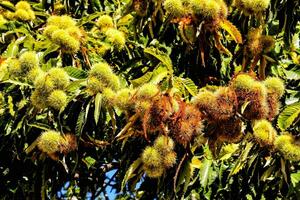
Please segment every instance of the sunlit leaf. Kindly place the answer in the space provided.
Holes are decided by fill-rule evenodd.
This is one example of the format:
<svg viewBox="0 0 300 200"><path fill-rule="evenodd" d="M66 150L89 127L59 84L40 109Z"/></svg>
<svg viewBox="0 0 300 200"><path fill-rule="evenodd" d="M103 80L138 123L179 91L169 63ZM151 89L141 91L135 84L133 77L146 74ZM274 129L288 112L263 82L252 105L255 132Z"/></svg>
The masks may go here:
<svg viewBox="0 0 300 200"><path fill-rule="evenodd" d="M291 173L290 178L291 176L291 181L294 187L296 187L296 186L300 181L300 171L295 172L297 173Z"/></svg>
<svg viewBox="0 0 300 200"><path fill-rule="evenodd" d="M245 161L248 159L248 155L254 144L255 143L249 142L248 142L245 148L242 152L240 156L236 162L235 166L232 169L230 173L230 175L234 175L236 174L245 167L246 163Z"/></svg>
<svg viewBox="0 0 300 200"><path fill-rule="evenodd" d="M200 159L199 161L199 157L195 156L194 156L191 161L191 166L194 168L200 169L202 163Z"/></svg>
<svg viewBox="0 0 300 200"><path fill-rule="evenodd" d="M171 59L170 58L167 54L162 52L162 51L159 50L154 47L149 47L144 49L144 52L153 56L163 63L168 69L171 72L173 72L173 68Z"/></svg>
<svg viewBox="0 0 300 200"><path fill-rule="evenodd" d="M124 177L122 181L121 187L121 191L123 190L125 186L129 179L133 178L136 174L135 173L138 167L140 167L142 163L142 160L139 158L133 162L127 170Z"/></svg>
<svg viewBox="0 0 300 200"><path fill-rule="evenodd" d="M101 110L102 102L102 94L100 93L98 93L95 98L95 103L94 101L95 106L94 115L94 119L97 126L98 123Z"/></svg>
<svg viewBox="0 0 300 200"><path fill-rule="evenodd" d="M228 144L223 147L221 153L219 154L221 154L219 159L222 160L226 160L230 158L238 149L239 148L239 144L234 144L235 143L231 144Z"/></svg>
<svg viewBox="0 0 300 200"><path fill-rule="evenodd" d="M299 121L300 113L300 102L295 102L297 103L294 103L285 107L281 113L279 115L277 122L278 127L283 131L287 129L294 124L295 124Z"/></svg>
<svg viewBox="0 0 300 200"><path fill-rule="evenodd" d="M97 161L93 158L89 156L85 158L84 157L83 161L87 166L88 169L93 166L96 162Z"/></svg>
<svg viewBox="0 0 300 200"><path fill-rule="evenodd" d="M64 69L68 74L70 77L78 79L83 79L87 78L87 73L85 71L78 69L74 67L68 66L70 67L65 67Z"/></svg>
<svg viewBox="0 0 300 200"><path fill-rule="evenodd" d="M204 158L204 160L202 160L202 164L200 170L200 176L199 178L201 186L205 188L207 186L210 176L212 161L211 159Z"/></svg>
<svg viewBox="0 0 300 200"><path fill-rule="evenodd" d="M227 20L221 20L220 25L220 27L228 32L235 41L235 42L240 44L241 42L242 44L242 36L238 29L229 21Z"/></svg>

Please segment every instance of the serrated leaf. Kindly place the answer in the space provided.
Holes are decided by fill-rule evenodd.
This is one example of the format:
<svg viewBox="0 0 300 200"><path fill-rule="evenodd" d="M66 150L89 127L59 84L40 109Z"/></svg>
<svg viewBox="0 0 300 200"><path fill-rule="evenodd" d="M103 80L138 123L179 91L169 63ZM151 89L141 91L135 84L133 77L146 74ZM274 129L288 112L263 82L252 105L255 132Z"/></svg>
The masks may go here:
<svg viewBox="0 0 300 200"><path fill-rule="evenodd" d="M296 187L296 186L300 181L300 171L295 172L297 173L291 173L290 178L291 176L291 181L293 186Z"/></svg>
<svg viewBox="0 0 300 200"><path fill-rule="evenodd" d="M295 67L289 70L283 69L283 70L285 74L287 79L290 80L300 80L300 69L299 67Z"/></svg>
<svg viewBox="0 0 300 200"><path fill-rule="evenodd" d="M193 81L189 78L184 79L182 80L184 85L184 86L187 90L192 96L196 96L198 91L197 87Z"/></svg>
<svg viewBox="0 0 300 200"><path fill-rule="evenodd" d="M78 88L79 90L81 86L85 84L83 84L86 80L84 79L80 79L82 80L76 80L71 82L66 89L66 91L70 92L71 93L72 93L78 90Z"/></svg>
<svg viewBox="0 0 300 200"><path fill-rule="evenodd" d="M67 72L69 76L77 79L83 79L87 78L88 75L87 72L84 71L80 69L74 67L68 66L70 67L66 67L63 69Z"/></svg>
<svg viewBox="0 0 300 200"><path fill-rule="evenodd" d="M222 77L225 78L229 78L230 76L231 67L230 69L230 63L232 59L232 57L226 57L221 55L222 59L221 67L220 72Z"/></svg>
<svg viewBox="0 0 300 200"><path fill-rule="evenodd" d="M153 73L154 72L147 72L147 73L140 77L136 79L130 81L133 86L133 87L137 87L146 83L150 81L152 77Z"/></svg>
<svg viewBox="0 0 300 200"><path fill-rule="evenodd" d="M202 164L200 170L200 182L201 186L205 188L207 185L209 181L210 173L212 162L212 160L210 159L204 158L204 160L202 160Z"/></svg>
<svg viewBox="0 0 300 200"><path fill-rule="evenodd" d="M142 162L141 158L139 158L133 162L130 166L126 172L124 177L122 181L121 187L121 191L123 190L125 186L129 179L133 178L136 174L134 173L137 169L142 163Z"/></svg>
<svg viewBox="0 0 300 200"><path fill-rule="evenodd" d="M169 72L166 67L160 66L156 68L153 72L150 82L154 84L156 84L160 83L163 79L169 75Z"/></svg>
<svg viewBox="0 0 300 200"><path fill-rule="evenodd" d="M241 44L242 42L242 36L240 32L237 28L236 26L235 26L229 21L225 19L223 20L219 23L220 27L229 33L231 37L236 41L234 42Z"/></svg>
<svg viewBox="0 0 300 200"><path fill-rule="evenodd" d="M144 52L153 56L163 63L167 68L170 72L173 72L173 67L172 62L169 56L165 53L161 51L154 47L149 47L144 49Z"/></svg>
<svg viewBox="0 0 300 200"><path fill-rule="evenodd" d="M194 82L190 79L188 78L184 79L184 78L175 77L174 80L174 85L181 91L183 90L181 89L186 89L192 96L196 96L197 95L198 89Z"/></svg>
<svg viewBox="0 0 300 200"><path fill-rule="evenodd" d="M96 125L98 124L100 114L101 110L102 102L102 95L101 93L97 93L96 97L95 98L94 105L95 103L94 118Z"/></svg>
<svg viewBox="0 0 300 200"><path fill-rule="evenodd" d="M220 156L219 160L226 160L230 158L238 149L239 148L239 144L234 144L234 143L232 144L228 144L223 147L221 152L221 156Z"/></svg>
<svg viewBox="0 0 300 200"><path fill-rule="evenodd" d="M76 123L75 132L77 136L81 135L81 131L82 132L85 121L85 109L82 109L78 116Z"/></svg>
<svg viewBox="0 0 300 200"><path fill-rule="evenodd" d="M31 88L33 88L33 86L28 84L29 83L22 82L15 80L7 80L2 82L3 83L9 83L14 85L25 86Z"/></svg>
<svg viewBox="0 0 300 200"><path fill-rule="evenodd" d="M287 129L291 126L299 121L300 115L300 102L296 102L298 103L294 103L285 107L284 109L279 115L277 122L278 127L283 131Z"/></svg>
<svg viewBox="0 0 300 200"><path fill-rule="evenodd" d="M229 176L237 174L239 171L245 167L246 163L245 161L247 160L248 156L249 153L254 144L255 143L250 142L248 143L247 144L245 148L242 152L239 158L236 162L235 166L232 169Z"/></svg>

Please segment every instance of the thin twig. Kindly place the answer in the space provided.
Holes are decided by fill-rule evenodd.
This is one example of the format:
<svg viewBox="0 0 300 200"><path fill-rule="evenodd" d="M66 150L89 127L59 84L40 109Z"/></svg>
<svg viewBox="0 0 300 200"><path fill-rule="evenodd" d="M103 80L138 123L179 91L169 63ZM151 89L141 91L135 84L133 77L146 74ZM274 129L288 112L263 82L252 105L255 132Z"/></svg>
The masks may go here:
<svg viewBox="0 0 300 200"><path fill-rule="evenodd" d="M177 178L182 165L184 161L187 156L187 152L182 158L177 168L174 178L174 182L173 189L176 196L176 190Z"/></svg>

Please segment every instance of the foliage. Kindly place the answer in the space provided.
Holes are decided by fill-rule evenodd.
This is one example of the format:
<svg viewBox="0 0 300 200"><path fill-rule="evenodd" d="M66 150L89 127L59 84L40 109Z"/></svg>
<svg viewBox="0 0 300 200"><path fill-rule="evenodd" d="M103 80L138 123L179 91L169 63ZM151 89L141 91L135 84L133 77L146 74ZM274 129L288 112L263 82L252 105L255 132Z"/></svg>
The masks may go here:
<svg viewBox="0 0 300 200"><path fill-rule="evenodd" d="M155 199L296 199L299 195L300 168L299 125L300 47L299 43L300 27L299 21L300 15L299 2L294 0L237 0L233 1L213 0L128 0L124 1L110 0L60 0L22 1L0 1L0 54L0 154L2 159L0 163L0 197L4 199L60 199L76 197L80 198Z"/></svg>

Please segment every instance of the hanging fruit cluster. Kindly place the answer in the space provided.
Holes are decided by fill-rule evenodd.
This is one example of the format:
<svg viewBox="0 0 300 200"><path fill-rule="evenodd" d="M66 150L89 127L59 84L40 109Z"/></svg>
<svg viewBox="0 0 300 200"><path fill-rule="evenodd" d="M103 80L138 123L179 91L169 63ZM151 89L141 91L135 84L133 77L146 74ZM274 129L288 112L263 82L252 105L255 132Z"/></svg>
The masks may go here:
<svg viewBox="0 0 300 200"><path fill-rule="evenodd" d="M37 77L42 73L42 71L39 65L39 60L38 56L36 52L30 51L26 52L25 52L18 57L20 58L15 58L11 57L6 59L1 65L1 70L6 74L8 75L10 79L17 80L23 80L23 81L27 80L30 82L34 82Z"/></svg>
<svg viewBox="0 0 300 200"><path fill-rule="evenodd" d="M61 68L51 68L48 72L44 72L38 77L37 78L34 83L35 89L32 93L31 97L31 101L34 106L38 109L43 109L49 107L50 107L56 110L60 110L62 109L67 105L68 101L67 91L66 90L70 82L70 79L67 73Z"/></svg>
<svg viewBox="0 0 300 200"><path fill-rule="evenodd" d="M75 53L79 51L81 43L85 42L84 41L84 35L82 31L76 26L76 22L70 17L66 15L62 15L64 16L53 16L49 17L48 21L43 33L49 40L60 47L63 52L70 53Z"/></svg>
<svg viewBox="0 0 300 200"><path fill-rule="evenodd" d="M94 34L95 38L97 38L102 41L99 44L97 48L99 53L103 55L104 54L109 50L114 47L116 50L120 50L124 48L126 43L126 36L125 31L126 33L126 28L122 27L117 27L117 25L113 20L111 16L107 15L102 15L97 19L96 23L96 27L93 28L91 32Z"/></svg>
<svg viewBox="0 0 300 200"><path fill-rule="evenodd" d="M51 158L54 160L58 160L59 154L63 153L65 155L72 151L76 150L77 148L77 143L76 138L75 136L71 134L66 134L62 135L60 134L62 133L51 130L44 132L38 137L37 142L37 146L39 150L46 154Z"/></svg>
<svg viewBox="0 0 300 200"><path fill-rule="evenodd" d="M35 13L32 9L31 5L26 1L20 1L15 5L9 1L3 1L1 2L3 6L10 8L10 10L14 10L14 12L0 9L1 17L4 22L6 22L6 18L8 20L14 20L26 22L29 22L36 19Z"/></svg>
<svg viewBox="0 0 300 200"><path fill-rule="evenodd" d="M176 154L174 151L174 141L169 137L161 135L154 141L154 145L152 146L147 146L144 150L141 156L141 157L143 164L143 168L147 175L152 178L156 178L161 176L165 171L166 170L171 167L176 163Z"/></svg>
<svg viewBox="0 0 300 200"><path fill-rule="evenodd" d="M179 31L182 38L188 45L193 45L199 40L201 51L204 51L208 38L206 38L206 32L210 32L214 38L215 46L219 51L226 54L231 55L231 52L221 44L222 36L220 29L226 30L236 43L242 43L242 36L238 30L231 22L227 20L228 10L226 3L222 0L194 0L190 1L178 0L166 0L163 5L165 9L173 19L172 21L179 24ZM202 57L202 61L204 64L204 57Z"/></svg>
<svg viewBox="0 0 300 200"><path fill-rule="evenodd" d="M188 103L176 97L170 93L162 93L154 84L146 84L137 89L128 100L134 101L126 112L131 116L128 123L116 138L129 137L124 132L129 132L131 136L144 136L146 140L149 140L149 135L158 134L153 146L146 147L141 156L144 166L144 170L149 177L155 178L160 177L167 168L164 159L169 157L161 153L157 146L163 138L170 138L165 141L166 149L171 142L172 150L174 145L178 145L187 149L200 137L209 142L211 148L214 148L216 144L220 144L224 142L232 143L240 141L244 135L245 123L252 122L253 136L260 146L271 148L278 147L277 143L281 140L270 121L277 115L280 105L279 101L284 92L284 84L279 78L273 77L268 77L265 81L260 81L250 74L241 73L234 76L227 87L207 87L200 89L199 93ZM174 157L172 164L168 167L172 167L176 161Z"/></svg>

